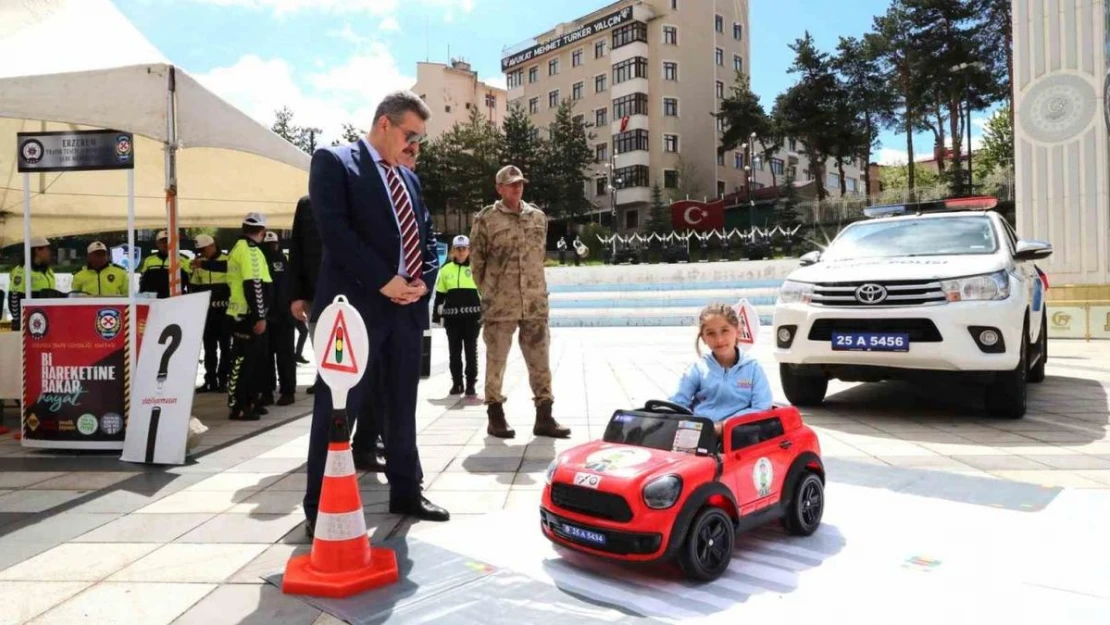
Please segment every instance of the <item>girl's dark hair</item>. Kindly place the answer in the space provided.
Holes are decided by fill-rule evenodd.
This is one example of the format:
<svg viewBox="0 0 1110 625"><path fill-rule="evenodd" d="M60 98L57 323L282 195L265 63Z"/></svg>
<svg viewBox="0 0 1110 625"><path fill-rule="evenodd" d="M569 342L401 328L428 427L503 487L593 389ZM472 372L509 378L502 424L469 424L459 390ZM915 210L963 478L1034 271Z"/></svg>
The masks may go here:
<svg viewBox="0 0 1110 625"><path fill-rule="evenodd" d="M711 317L716 316L723 316L728 324L739 330L740 326L740 321L739 316L735 308L727 304L721 303L715 303L707 306L700 312L698 320L699 330L695 340L695 348L700 358L701 354L700 345L705 322Z"/></svg>

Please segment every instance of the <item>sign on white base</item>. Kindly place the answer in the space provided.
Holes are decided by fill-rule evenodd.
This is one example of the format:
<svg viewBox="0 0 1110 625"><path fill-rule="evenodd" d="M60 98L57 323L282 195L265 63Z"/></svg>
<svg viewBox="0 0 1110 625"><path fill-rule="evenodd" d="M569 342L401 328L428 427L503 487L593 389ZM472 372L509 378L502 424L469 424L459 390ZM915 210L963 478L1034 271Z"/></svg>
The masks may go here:
<svg viewBox="0 0 1110 625"><path fill-rule="evenodd" d="M345 409L348 391L355 386L364 375L369 361L369 343L367 330L361 316L343 295L339 295L322 312L317 322L313 342L318 361L318 373L331 390L334 410Z"/></svg>
<svg viewBox="0 0 1110 625"><path fill-rule="evenodd" d="M743 345L749 348L753 347L759 335L761 324L759 314L755 308L746 298L742 298L736 305L736 311L738 315L740 323L740 333L739 342Z"/></svg>
<svg viewBox="0 0 1110 625"><path fill-rule="evenodd" d="M130 409L122 461L151 464L184 464L199 358L210 297L209 291L171 298L151 301L132 382Z"/></svg>

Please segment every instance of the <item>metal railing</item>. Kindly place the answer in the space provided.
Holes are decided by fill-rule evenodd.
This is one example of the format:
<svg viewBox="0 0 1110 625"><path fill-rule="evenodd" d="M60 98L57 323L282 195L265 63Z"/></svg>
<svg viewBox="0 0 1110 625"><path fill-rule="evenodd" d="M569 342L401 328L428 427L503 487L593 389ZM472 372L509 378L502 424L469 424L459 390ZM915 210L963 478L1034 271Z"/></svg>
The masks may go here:
<svg viewBox="0 0 1110 625"><path fill-rule="evenodd" d="M1110 340L1110 300L1061 300L1046 302L1046 309L1048 316L1048 328L1049 338L1059 339Z"/></svg>

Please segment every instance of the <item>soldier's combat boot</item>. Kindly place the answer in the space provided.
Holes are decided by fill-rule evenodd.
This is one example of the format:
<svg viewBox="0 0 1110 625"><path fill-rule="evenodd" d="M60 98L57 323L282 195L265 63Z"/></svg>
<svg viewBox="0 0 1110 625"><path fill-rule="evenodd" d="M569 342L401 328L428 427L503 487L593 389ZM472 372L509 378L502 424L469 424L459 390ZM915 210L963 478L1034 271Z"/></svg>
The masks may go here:
<svg viewBox="0 0 1110 625"><path fill-rule="evenodd" d="M499 438L515 438L515 430L509 427L507 423L502 403L490 403L487 409L488 419L487 434Z"/></svg>
<svg viewBox="0 0 1110 625"><path fill-rule="evenodd" d="M552 416L552 401L545 401L536 406L536 418L533 433L536 436L542 436L556 438L569 438L571 433L570 428L560 425Z"/></svg>

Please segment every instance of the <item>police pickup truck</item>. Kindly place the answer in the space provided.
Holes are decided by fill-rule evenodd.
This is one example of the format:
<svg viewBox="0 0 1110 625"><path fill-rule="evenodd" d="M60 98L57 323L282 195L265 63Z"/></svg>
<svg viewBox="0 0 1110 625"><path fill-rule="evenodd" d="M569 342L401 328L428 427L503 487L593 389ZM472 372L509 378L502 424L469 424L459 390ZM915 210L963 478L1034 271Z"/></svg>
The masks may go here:
<svg viewBox="0 0 1110 625"><path fill-rule="evenodd" d="M813 406L824 402L829 379L858 382L949 376L974 380L984 387L986 411L1001 418L1021 418L1026 413L1026 382L1043 382L1047 357L1046 278L1033 261L1051 256L1053 248L1046 242L1020 239L1006 220L992 209L997 203L993 198L972 198L917 205L865 208L866 219L846 226L823 251L806 254L781 287L774 314L775 353L785 396L796 406Z"/></svg>

